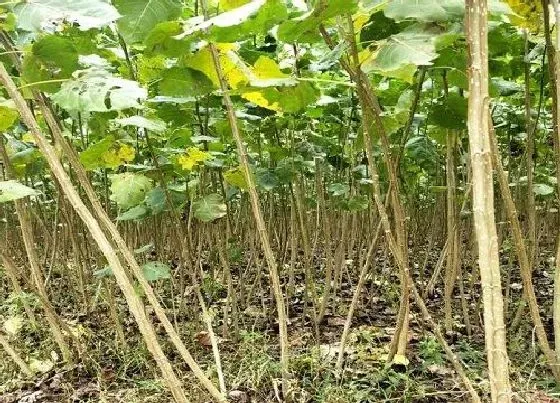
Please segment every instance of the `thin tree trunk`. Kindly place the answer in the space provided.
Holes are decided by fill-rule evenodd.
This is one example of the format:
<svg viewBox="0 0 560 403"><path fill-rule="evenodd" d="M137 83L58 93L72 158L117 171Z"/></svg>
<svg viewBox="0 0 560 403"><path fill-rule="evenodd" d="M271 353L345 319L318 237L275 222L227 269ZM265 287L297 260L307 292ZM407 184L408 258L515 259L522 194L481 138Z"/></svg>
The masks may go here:
<svg viewBox="0 0 560 403"><path fill-rule="evenodd" d="M485 338L489 372L491 396L492 402L511 402L511 388L509 380L509 366L506 336L503 314L503 299L501 287L498 244L494 212L494 206L491 149L489 130L489 111L487 22L488 15L487 0L466 0L466 27L469 56L469 85L468 122L469 140L473 181L473 209L477 241L483 298Z"/></svg>
<svg viewBox="0 0 560 403"><path fill-rule="evenodd" d="M276 258L272 249L261 209L259 197L249 163L246 150L238 126L234 108L229 93L228 85L225 80L219 57L218 51L213 43L209 45L215 69L219 79L228 118L237 147L239 161L246 181L252 209L260 240L268 267L272 284L272 289L276 305L279 328L280 344L280 359L282 370L282 388L285 400L288 398L288 369L289 349L287 327L287 318L283 295L278 270Z"/></svg>

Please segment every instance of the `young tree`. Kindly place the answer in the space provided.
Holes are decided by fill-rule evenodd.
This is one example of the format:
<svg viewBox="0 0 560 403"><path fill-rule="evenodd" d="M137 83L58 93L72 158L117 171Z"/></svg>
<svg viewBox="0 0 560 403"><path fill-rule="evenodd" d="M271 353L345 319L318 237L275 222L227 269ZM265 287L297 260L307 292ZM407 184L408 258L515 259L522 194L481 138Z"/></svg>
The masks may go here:
<svg viewBox="0 0 560 403"><path fill-rule="evenodd" d="M485 338L492 402L511 402L511 394L505 325L503 313L503 301L500 271L498 242L494 212L494 201L490 131L488 126L491 122L489 114L488 63L488 40L487 36L488 14L487 0L467 0L465 16L466 20L465 24L469 51L469 64L468 69L469 79L468 128L473 187L473 208L483 300Z"/></svg>

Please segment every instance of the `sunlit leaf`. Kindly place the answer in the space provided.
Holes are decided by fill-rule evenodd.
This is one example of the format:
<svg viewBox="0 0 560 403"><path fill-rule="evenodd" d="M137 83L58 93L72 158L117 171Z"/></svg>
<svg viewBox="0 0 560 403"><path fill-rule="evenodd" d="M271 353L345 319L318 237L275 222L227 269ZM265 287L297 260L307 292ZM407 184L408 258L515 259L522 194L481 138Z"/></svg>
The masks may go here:
<svg viewBox="0 0 560 403"><path fill-rule="evenodd" d="M102 0L26 0L23 4L19 4L14 7L14 12L17 18L17 27L26 31L36 31L47 30L52 31L54 25L59 24L65 21L72 23L76 23L81 29L86 30L93 28L99 28L105 26L118 19L120 16L117 10L107 2Z"/></svg>
<svg viewBox="0 0 560 403"><path fill-rule="evenodd" d="M227 171L223 175L226 183L244 190L247 189L247 182L243 173L240 167L236 167L238 168L233 168Z"/></svg>
<svg viewBox="0 0 560 403"><path fill-rule="evenodd" d="M19 116L17 110L7 106L0 105L0 131L5 131L14 125L17 120Z"/></svg>
<svg viewBox="0 0 560 403"><path fill-rule="evenodd" d="M278 29L278 36L280 40L290 43L295 42L312 43L321 40L318 29L320 24L324 21L334 17L346 14L351 14L356 7L358 2L355 0L320 0L315 2L315 8L309 13L305 14L301 17L293 18L281 24Z"/></svg>
<svg viewBox="0 0 560 403"><path fill-rule="evenodd" d="M54 367L54 363L50 360L49 359L45 360L40 360L33 358L31 358L29 365L30 369L35 372L41 373L45 373L50 371Z"/></svg>
<svg viewBox="0 0 560 403"><path fill-rule="evenodd" d="M537 195L541 196L545 196L550 195L554 193L554 187L551 186L547 184L541 183L537 183L533 185L533 192Z"/></svg>
<svg viewBox="0 0 560 403"><path fill-rule="evenodd" d="M6 333L13 336L17 334L21 329L24 325L25 321L23 317L19 315L15 315L17 316L12 316L5 320L3 326Z"/></svg>
<svg viewBox="0 0 560 403"><path fill-rule="evenodd" d="M281 0L253 0L237 7L228 9L228 10L206 20L201 17L196 17L187 21L185 25L185 32L180 36L184 37L202 31L207 31L209 37L218 42L234 42L251 35L264 34L274 26L286 19L288 15L285 2Z"/></svg>
<svg viewBox="0 0 560 403"><path fill-rule="evenodd" d="M136 173L126 172L126 173L110 175L111 184L110 189L111 194L110 199L116 202L118 207L121 209L128 209L136 206L143 201L145 196L152 188L152 182L148 177Z"/></svg>
<svg viewBox="0 0 560 403"><path fill-rule="evenodd" d="M203 151L196 147L191 147L187 150L186 154L182 155L178 158L178 162L184 170L192 170L194 166L195 166L211 158L211 154L207 152Z"/></svg>
<svg viewBox="0 0 560 403"><path fill-rule="evenodd" d="M59 91L51 97L60 106L70 112L104 112L112 110L118 110L139 107L141 101L147 98L147 91L139 86L137 82L116 77L103 70L95 69L90 69L86 70L80 70L73 74L74 79L64 83Z"/></svg>
<svg viewBox="0 0 560 403"><path fill-rule="evenodd" d="M436 36L431 32L427 32L418 27L414 27L395 35L393 35L381 44L377 52L362 65L362 69L366 72L373 71L391 77L407 78L405 80L411 82L417 66L424 66L431 65L433 60L438 56L435 50L435 40ZM406 69L406 74L402 74L402 69Z"/></svg>
<svg viewBox="0 0 560 403"><path fill-rule="evenodd" d="M35 196L41 193L38 191L13 180L7 181L0 181L0 203L17 200L29 196Z"/></svg>

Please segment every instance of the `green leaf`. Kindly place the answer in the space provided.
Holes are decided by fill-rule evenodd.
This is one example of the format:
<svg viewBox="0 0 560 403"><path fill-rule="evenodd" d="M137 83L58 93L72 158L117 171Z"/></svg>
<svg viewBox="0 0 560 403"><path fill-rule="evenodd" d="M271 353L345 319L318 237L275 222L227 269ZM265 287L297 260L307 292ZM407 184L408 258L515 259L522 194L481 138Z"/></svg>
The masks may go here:
<svg viewBox="0 0 560 403"><path fill-rule="evenodd" d="M204 222L209 222L225 216L227 212L227 207L222 198L219 194L214 193L205 196L199 199L192 204L193 211L196 218Z"/></svg>
<svg viewBox="0 0 560 403"><path fill-rule="evenodd" d="M281 71L277 63L273 60L265 56L260 56L255 63L249 75L250 85L254 87L267 87L276 86L293 85L297 84L297 81Z"/></svg>
<svg viewBox="0 0 560 403"><path fill-rule="evenodd" d="M199 96L207 94L213 90L214 86L211 80L202 72L189 68L173 67L162 72L161 79L159 86L160 94L164 96L178 97L187 95L192 96Z"/></svg>
<svg viewBox="0 0 560 403"><path fill-rule="evenodd" d="M219 0L219 8L226 11L239 7L251 1L252 0Z"/></svg>
<svg viewBox="0 0 560 403"><path fill-rule="evenodd" d="M387 5L384 11L385 15L398 21L413 19L426 22L440 22L449 20L463 18L465 3L463 0L391 0ZM499 0L488 0L488 6L489 12L495 14L511 14L512 12L508 5Z"/></svg>
<svg viewBox="0 0 560 403"><path fill-rule="evenodd" d="M288 18L285 2L281 0L256 0L234 9L228 12L222 13L207 21L211 23L212 27L209 32L210 37L219 42L234 42L252 35L264 34L276 25Z"/></svg>
<svg viewBox="0 0 560 403"><path fill-rule="evenodd" d="M60 106L70 112L104 112L114 110L119 110L139 107L141 101L147 98L147 91L139 86L137 82L115 77L103 70L93 68L78 71L73 74L75 78L64 83L59 91L52 96L52 99Z"/></svg>
<svg viewBox="0 0 560 403"><path fill-rule="evenodd" d="M496 88L500 96L510 96L522 91L523 91L523 87L519 84L515 82L507 80L497 77L492 77L491 80L492 85Z"/></svg>
<svg viewBox="0 0 560 403"><path fill-rule="evenodd" d="M350 190L350 188L348 184L338 183L333 183L328 186L328 192L334 196L341 196L347 194Z"/></svg>
<svg viewBox="0 0 560 403"><path fill-rule="evenodd" d="M148 207L152 212L152 214L156 214L160 213L164 211L166 206L166 198L164 190L158 186L146 194L145 202Z"/></svg>
<svg viewBox="0 0 560 403"><path fill-rule="evenodd" d="M135 249L134 252L136 254L141 254L149 252L153 250L154 249L154 245L153 243L149 243L149 244L144 245L139 248Z"/></svg>
<svg viewBox="0 0 560 403"><path fill-rule="evenodd" d="M173 19L179 16L181 12L183 4L182 0L113 0L114 4L122 16L117 23L120 34L122 35L126 42L131 43L142 42L154 27L159 23Z"/></svg>
<svg viewBox="0 0 560 403"><path fill-rule="evenodd" d="M40 192L13 180L7 181L0 181L0 203L17 200L29 196L35 196L41 193Z"/></svg>
<svg viewBox="0 0 560 403"><path fill-rule="evenodd" d="M399 25L392 19L387 17L383 12L379 11L371 15L368 21L360 31L360 42L364 45L368 45L373 42L385 39L391 35L396 34L400 31Z"/></svg>
<svg viewBox="0 0 560 403"><path fill-rule="evenodd" d="M188 52L189 48L189 42L175 38L183 32L181 23L177 21L166 21L158 24L150 31L144 40L144 43L146 47L145 53L149 56L153 54L162 54L171 57L178 57Z"/></svg>
<svg viewBox="0 0 560 403"><path fill-rule="evenodd" d="M162 132L166 130L166 125L164 121L157 119L150 119L140 116L135 115L130 117L115 119L114 122L122 126L133 126L141 128L155 132Z"/></svg>
<svg viewBox="0 0 560 403"><path fill-rule="evenodd" d="M319 92L309 82L302 82L293 87L284 87L279 89L273 88L267 88L259 92L260 95L266 103L258 106L266 107L273 110L280 110L289 113L295 113L304 109L309 105L314 103L319 97ZM254 98L252 99L248 98L253 102L257 102ZM251 94L255 94L255 92L251 92ZM244 93L245 97L248 93Z"/></svg>
<svg viewBox="0 0 560 403"><path fill-rule="evenodd" d="M444 97L432 106L429 116L429 122L447 129L463 129L466 127L467 111L467 99L455 93L449 93L447 97Z"/></svg>
<svg viewBox="0 0 560 403"><path fill-rule="evenodd" d="M425 31L419 27L413 26L408 30L392 36L387 39L380 47L375 56L370 58L363 63L362 68L366 73L373 71L386 76L395 77L395 73L397 73L404 68L408 70L406 75L400 75L400 78L407 77L406 81L411 82L416 66L422 66L431 65L433 60L438 56L435 50L435 39L437 36L430 32Z"/></svg>
<svg viewBox="0 0 560 403"><path fill-rule="evenodd" d="M369 205L369 200L367 196L363 195L358 195L360 196L351 197L347 202L346 207L348 211L363 211L367 209Z"/></svg>
<svg viewBox="0 0 560 403"><path fill-rule="evenodd" d="M152 186L151 180L147 177L143 175L135 173L128 172L126 173L110 175L111 184L110 188L111 194L110 199L116 202L119 208L127 210L141 203L144 199L146 194L151 190Z"/></svg>
<svg viewBox="0 0 560 403"><path fill-rule="evenodd" d="M313 43L321 40L318 29L319 25L324 21L333 17L352 13L356 7L358 2L355 0L318 0L313 11L299 18L293 18L281 24L278 29L278 37L281 41L291 43L295 42L306 43Z"/></svg>
<svg viewBox="0 0 560 403"><path fill-rule="evenodd" d="M56 92L61 86L60 80L71 78L73 72L79 68L79 57L78 52L74 44L70 38L53 35L48 35L40 38L32 45L31 52L25 55L23 63L22 78L28 84L32 84L38 82L42 83L34 85L37 89L48 92Z"/></svg>
<svg viewBox="0 0 560 403"><path fill-rule="evenodd" d="M266 168L258 168L256 174L256 182L257 186L258 186L266 191L270 191L279 185L279 180L277 176L274 172Z"/></svg>
<svg viewBox="0 0 560 403"><path fill-rule="evenodd" d="M439 21L446 21L448 18L447 12L441 3L445 2L445 0L441 1L431 0L391 0L384 10L385 15L388 17L398 21L409 19L415 19L428 22Z"/></svg>
<svg viewBox="0 0 560 403"><path fill-rule="evenodd" d="M12 127L17 120L19 116L17 110L4 105L0 105L0 131L5 131Z"/></svg>
<svg viewBox="0 0 560 403"><path fill-rule="evenodd" d="M115 142L115 138L112 136L107 136L98 142L89 146L86 150L81 153L79 157L81 162L87 170L91 170L103 167L105 167L105 162L103 159L103 155L110 150Z"/></svg>
<svg viewBox="0 0 560 403"><path fill-rule="evenodd" d="M53 24L59 24L65 21L76 24L83 30L103 27L118 19L120 15L116 9L106 1L100 0L27 0L23 4L19 4L14 7L14 12L17 18L17 27L23 30L31 32L45 30L52 30Z"/></svg>
<svg viewBox="0 0 560 403"><path fill-rule="evenodd" d="M134 207L119 215L117 218L118 221L140 220L146 216L148 212L148 209L143 205L141 204Z"/></svg>
<svg viewBox="0 0 560 403"><path fill-rule="evenodd" d="M223 175L225 182L230 185L235 186L246 191L247 187L247 182L243 173L240 167L236 167L226 171Z"/></svg>
<svg viewBox="0 0 560 403"><path fill-rule="evenodd" d="M171 278L171 270L169 266L161 262L157 261L148 262L142 266L143 274L147 281L156 281L162 279L166 279Z"/></svg>
<svg viewBox="0 0 560 403"><path fill-rule="evenodd" d="M46 373L52 370L54 366L54 363L50 360L49 359L45 360L40 360L33 358L31 358L29 366L30 368L33 372L42 373Z"/></svg>

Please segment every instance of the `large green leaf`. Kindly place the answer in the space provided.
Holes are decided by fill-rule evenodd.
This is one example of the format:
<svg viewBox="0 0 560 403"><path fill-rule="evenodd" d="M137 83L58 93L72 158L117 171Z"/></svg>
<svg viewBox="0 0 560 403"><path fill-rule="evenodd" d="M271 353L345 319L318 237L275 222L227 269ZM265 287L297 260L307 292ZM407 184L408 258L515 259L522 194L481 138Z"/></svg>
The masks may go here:
<svg viewBox="0 0 560 403"><path fill-rule="evenodd" d="M127 210L141 203L144 199L146 195L152 188L152 181L147 177L141 174L126 172L128 173L116 174L110 176L111 182L110 190L111 194L110 199L116 202L119 208Z"/></svg>
<svg viewBox="0 0 560 403"><path fill-rule="evenodd" d="M194 215L196 218L204 222L209 222L222 217L226 215L227 211L227 207L222 198L219 194L214 193L205 196L201 198L194 202L192 206Z"/></svg>
<svg viewBox="0 0 560 403"><path fill-rule="evenodd" d="M276 176L274 172L267 168L259 168L256 172L256 182L257 186L258 186L266 191L270 191L279 185L279 180L277 176Z"/></svg>
<svg viewBox="0 0 560 403"><path fill-rule="evenodd" d="M245 93L243 97L257 104L260 100L265 101L257 105L273 110L277 110L289 113L295 113L299 112L309 105L314 103L319 97L319 91L308 82L301 82L297 85L292 87L274 88L266 88L258 92L254 91ZM255 98L249 98L247 94L260 94Z"/></svg>
<svg viewBox="0 0 560 403"><path fill-rule="evenodd" d="M120 15L114 7L104 0L26 0L23 4L17 4L14 8L14 12L17 18L17 27L26 31L31 31L52 30L53 24L57 24L66 21L77 24L83 30L103 27L118 19Z"/></svg>
<svg viewBox="0 0 560 403"><path fill-rule="evenodd" d="M188 52L189 48L189 42L176 38L183 32L182 25L179 21L166 21L158 24L148 33L144 40L146 46L145 55L159 54L163 54L170 57L178 57Z"/></svg>
<svg viewBox="0 0 560 403"><path fill-rule="evenodd" d="M141 204L134 207L119 215L117 218L118 221L140 220L146 216L148 212L148 210L145 205Z"/></svg>
<svg viewBox="0 0 560 403"><path fill-rule="evenodd" d="M285 2L281 0L254 0L225 12L219 14L205 21L200 18L194 18L187 22L183 36L185 36L205 30L212 39L218 42L234 42L249 36L255 35L264 34L273 27L286 19L288 15Z"/></svg>
<svg viewBox="0 0 560 403"><path fill-rule="evenodd" d="M113 76L105 70L92 68L85 70L80 70L72 74L75 78L64 83L59 91L52 96L53 100L60 106L70 112L104 112L112 110L120 110L135 107L139 107L141 101L147 98L147 91L134 81L128 80Z"/></svg>
<svg viewBox="0 0 560 403"><path fill-rule="evenodd" d="M423 21L444 21L448 19L448 16L446 11L442 4L445 0L441 1L431 0L391 0L385 9L384 12L387 17L397 20L402 20L414 18Z"/></svg>
<svg viewBox="0 0 560 403"><path fill-rule="evenodd" d="M424 66L431 65L433 60L438 56L435 50L435 40L437 36L433 33L424 31L421 27L414 26L405 31L390 37L380 45L379 49L376 54L363 63L362 68L365 72L375 71L376 73L391 77L396 77L411 82L417 66Z"/></svg>
<svg viewBox="0 0 560 403"><path fill-rule="evenodd" d="M537 183L533 185L533 191L536 195L541 196L546 196L554 193L554 187L551 186L547 184L539 183Z"/></svg>
<svg viewBox="0 0 560 403"><path fill-rule="evenodd" d="M80 154L80 161L86 169L91 170L106 166L103 159L103 155L110 150L113 145L114 145L115 139L113 136L108 136L97 142L91 145L85 150Z"/></svg>
<svg viewBox="0 0 560 403"><path fill-rule="evenodd" d="M0 203L5 202L16 200L29 196L34 196L39 194L39 192L16 181L11 180L9 181L0 181Z"/></svg>
<svg viewBox="0 0 560 403"><path fill-rule="evenodd" d="M351 14L356 7L358 2L355 0L318 0L313 11L298 18L291 19L281 24L278 29L278 36L281 41L292 43L293 42L313 43L321 40L318 30L319 25L324 21L330 18L346 14Z"/></svg>
<svg viewBox="0 0 560 403"><path fill-rule="evenodd" d="M25 55L23 65L22 78L27 84L40 83L35 85L35 88L47 92L56 92L61 86L60 80L70 78L73 72L79 68L79 57L78 52L71 38L54 35L47 35L38 39L33 45L30 52Z"/></svg>
<svg viewBox="0 0 560 403"><path fill-rule="evenodd" d="M447 97L441 99L432 106L429 116L429 122L448 129L462 129L466 127L467 109L467 99L455 93L449 93Z"/></svg>
<svg viewBox="0 0 560 403"><path fill-rule="evenodd" d="M146 194L145 201L146 205L151 209L152 214L156 214L160 213L164 211L166 206L166 197L165 192L162 188L158 186Z"/></svg>
<svg viewBox="0 0 560 403"><path fill-rule="evenodd" d="M183 3L181 0L114 0L115 5L122 16L118 21L119 31L127 43L133 43L142 42L154 27L159 23L173 19L179 16L181 12Z"/></svg>
<svg viewBox="0 0 560 403"><path fill-rule="evenodd" d="M164 96L173 96L177 97L184 96L197 96L209 93L213 90L213 83L203 72L189 68L173 67L162 72L161 80L158 85L159 85L160 94Z"/></svg>
<svg viewBox="0 0 560 403"><path fill-rule="evenodd" d="M398 21L405 20L414 19L427 22L440 22L463 17L465 4L464 0L390 0L384 11L385 15ZM488 5L489 11L494 14L511 14L512 12L508 5L499 0L489 0Z"/></svg>
<svg viewBox="0 0 560 403"><path fill-rule="evenodd" d="M350 190L350 188L348 184L342 183L333 183L328 186L328 192L334 196L341 196L347 194Z"/></svg>
<svg viewBox="0 0 560 403"><path fill-rule="evenodd" d="M156 281L162 279L167 279L171 277L171 270L169 266L161 262L157 261L151 261L153 262L148 262L142 266L144 276L147 281Z"/></svg>

